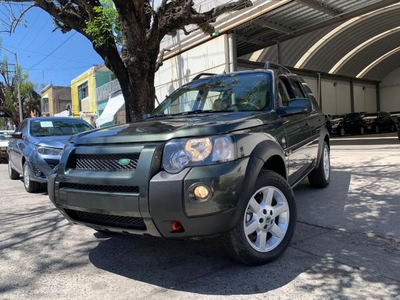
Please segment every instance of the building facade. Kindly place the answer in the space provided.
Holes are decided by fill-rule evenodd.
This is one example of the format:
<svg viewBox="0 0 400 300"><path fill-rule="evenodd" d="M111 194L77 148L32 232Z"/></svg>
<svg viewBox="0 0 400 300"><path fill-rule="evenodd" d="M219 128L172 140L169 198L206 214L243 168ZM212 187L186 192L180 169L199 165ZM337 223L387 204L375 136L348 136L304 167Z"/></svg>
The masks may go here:
<svg viewBox="0 0 400 300"><path fill-rule="evenodd" d="M71 87L55 86L51 84L41 90L41 116L53 116L66 110L70 107L72 102L71 95Z"/></svg>

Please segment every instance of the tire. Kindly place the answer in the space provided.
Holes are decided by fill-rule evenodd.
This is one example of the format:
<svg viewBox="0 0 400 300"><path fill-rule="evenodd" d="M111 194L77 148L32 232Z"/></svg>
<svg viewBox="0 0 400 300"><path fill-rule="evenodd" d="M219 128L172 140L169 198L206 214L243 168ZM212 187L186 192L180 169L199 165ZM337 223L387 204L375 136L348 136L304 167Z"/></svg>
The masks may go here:
<svg viewBox="0 0 400 300"><path fill-rule="evenodd" d="M271 262L279 257L284 253L290 242L294 233L297 219L297 209L294 195L291 188L285 179L275 172L266 170L260 172L254 187L252 196L246 201L246 205L239 221L235 228L224 236L224 245L232 258L249 265L259 265Z"/></svg>
<svg viewBox="0 0 400 300"><path fill-rule="evenodd" d="M378 134L380 131L380 129L378 125L376 125L375 128L374 133Z"/></svg>
<svg viewBox="0 0 400 300"><path fill-rule="evenodd" d="M346 132L344 128L340 128L338 132L339 136L343 136L347 133Z"/></svg>
<svg viewBox="0 0 400 300"><path fill-rule="evenodd" d="M40 185L40 183L36 181L32 181L30 178L30 171L27 162L25 162L23 168L23 180L25 189L28 193L32 193L37 191L39 189Z"/></svg>
<svg viewBox="0 0 400 300"><path fill-rule="evenodd" d="M391 125L390 130L390 132L392 132L396 131L396 126L395 125Z"/></svg>
<svg viewBox="0 0 400 300"><path fill-rule="evenodd" d="M10 162L8 162L8 174L10 179L13 180L19 179L20 175L20 174L13 169Z"/></svg>
<svg viewBox="0 0 400 300"><path fill-rule="evenodd" d="M365 134L365 130L363 126L361 126L359 131L360 135L364 135Z"/></svg>
<svg viewBox="0 0 400 300"><path fill-rule="evenodd" d="M326 142L324 140L323 148L320 159L319 164L308 176L309 182L312 187L319 188L324 188L329 185L330 181L330 150Z"/></svg>

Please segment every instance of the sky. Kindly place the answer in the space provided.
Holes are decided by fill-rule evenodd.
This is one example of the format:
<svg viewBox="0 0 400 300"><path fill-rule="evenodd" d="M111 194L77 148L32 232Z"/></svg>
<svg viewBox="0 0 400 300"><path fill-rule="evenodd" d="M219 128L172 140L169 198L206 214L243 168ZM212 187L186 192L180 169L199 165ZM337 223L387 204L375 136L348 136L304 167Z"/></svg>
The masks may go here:
<svg viewBox="0 0 400 300"><path fill-rule="evenodd" d="M39 8L31 8L25 16L25 22L26 26L18 26L13 34L4 33L0 33L1 40L0 45L4 49L0 49L0 61L6 55L10 64L15 64L15 55L5 50L6 49L17 54L18 63L22 66L23 71L28 71L29 75L29 81L33 82L38 92L44 86L50 84L57 86L70 86L72 80L93 66L103 63L102 58L95 52L91 43L81 34L73 30L65 34L58 30L54 31L53 21L47 13Z"/></svg>
<svg viewBox="0 0 400 300"><path fill-rule="evenodd" d="M54 27L53 22L49 14L39 8L33 7L25 14L24 21L25 26L18 26L12 34L0 32L0 46L4 48L0 50L0 62L6 54L10 64L15 64L15 55L8 52L10 51L17 54L17 59L23 70L29 72L29 81L33 82L38 93L45 86L51 84L55 86L70 86L72 80L95 65L103 64L103 59L95 52L91 43L81 34L73 30L65 34L58 30L53 31ZM1 6L0 6L0 20L9 13ZM194 0L200 5L204 5L211 0ZM162 0L154 0L154 8L157 9ZM223 2L227 0L219 0L219 2Z"/></svg>

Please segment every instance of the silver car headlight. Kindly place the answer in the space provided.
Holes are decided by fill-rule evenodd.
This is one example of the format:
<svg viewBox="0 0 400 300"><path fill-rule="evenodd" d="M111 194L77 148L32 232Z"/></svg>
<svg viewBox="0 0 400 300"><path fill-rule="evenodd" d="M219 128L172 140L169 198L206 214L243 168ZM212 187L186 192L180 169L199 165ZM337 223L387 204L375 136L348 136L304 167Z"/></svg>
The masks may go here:
<svg viewBox="0 0 400 300"><path fill-rule="evenodd" d="M39 146L38 148L37 146L37 152L42 155L48 155L57 156L61 156L63 149Z"/></svg>
<svg viewBox="0 0 400 300"><path fill-rule="evenodd" d="M162 163L164 170L170 173L178 173L186 167L202 165L206 165L230 161L236 159L235 148L235 143L233 137L230 135L219 136L184 139L177 139L167 142L164 148Z"/></svg>

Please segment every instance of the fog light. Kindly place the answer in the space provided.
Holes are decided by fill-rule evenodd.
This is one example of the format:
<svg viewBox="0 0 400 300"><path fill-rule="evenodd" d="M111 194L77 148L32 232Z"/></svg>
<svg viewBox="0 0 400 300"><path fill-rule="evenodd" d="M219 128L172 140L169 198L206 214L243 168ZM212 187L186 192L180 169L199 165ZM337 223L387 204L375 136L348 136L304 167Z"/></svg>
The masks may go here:
<svg viewBox="0 0 400 300"><path fill-rule="evenodd" d="M206 200L209 196L210 194L210 190L205 186L200 185L200 186L195 187L194 192L194 194L197 200L202 201Z"/></svg>

